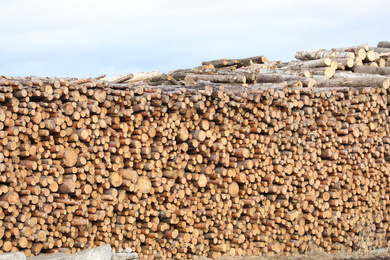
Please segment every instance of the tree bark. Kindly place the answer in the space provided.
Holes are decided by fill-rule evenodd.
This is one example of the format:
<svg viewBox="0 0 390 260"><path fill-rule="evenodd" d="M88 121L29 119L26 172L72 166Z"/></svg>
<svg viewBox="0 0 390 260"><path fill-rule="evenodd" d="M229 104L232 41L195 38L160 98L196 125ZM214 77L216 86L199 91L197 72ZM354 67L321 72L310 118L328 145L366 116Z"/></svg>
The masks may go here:
<svg viewBox="0 0 390 260"><path fill-rule="evenodd" d="M379 41L377 45L378 48L390 48L390 42L388 41Z"/></svg>
<svg viewBox="0 0 390 260"><path fill-rule="evenodd" d="M390 75L390 68L386 67L381 67L363 66L357 66L354 68L354 72L357 73L373 74L382 75Z"/></svg>
<svg viewBox="0 0 390 260"><path fill-rule="evenodd" d="M260 83L281 82L294 80L301 81L304 87L309 87L309 88L314 86L315 80L310 78L301 77L285 75L276 74L264 73L259 73L256 78L256 82L259 83Z"/></svg>
<svg viewBox="0 0 390 260"><path fill-rule="evenodd" d="M319 88L326 87L328 88L337 87L379 87L387 90L389 88L390 82L388 78L376 77L354 77L350 78L341 78L333 79L318 81L316 82L315 87Z"/></svg>
<svg viewBox="0 0 390 260"><path fill-rule="evenodd" d="M313 60L327 58L349 58L354 59L356 55L352 52L344 52L328 50L320 50L318 51L297 51L295 55L295 58L299 60Z"/></svg>

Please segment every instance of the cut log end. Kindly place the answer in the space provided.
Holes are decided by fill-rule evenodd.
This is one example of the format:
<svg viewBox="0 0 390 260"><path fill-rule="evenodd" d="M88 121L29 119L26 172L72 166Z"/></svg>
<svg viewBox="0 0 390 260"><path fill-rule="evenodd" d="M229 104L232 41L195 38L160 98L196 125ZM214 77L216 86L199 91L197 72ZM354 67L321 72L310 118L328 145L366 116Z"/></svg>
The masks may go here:
<svg viewBox="0 0 390 260"><path fill-rule="evenodd" d="M72 167L73 166L77 163L78 155L75 149L71 147L67 147L63 152L63 164L68 167Z"/></svg>
<svg viewBox="0 0 390 260"><path fill-rule="evenodd" d="M232 197L236 197L239 193L239 186L236 182L232 182L229 186L228 191L230 196Z"/></svg>
<svg viewBox="0 0 390 260"><path fill-rule="evenodd" d="M150 193L152 186L150 179L146 176L142 176L138 178L137 184L138 190L140 190L142 193L147 194L145 193Z"/></svg>

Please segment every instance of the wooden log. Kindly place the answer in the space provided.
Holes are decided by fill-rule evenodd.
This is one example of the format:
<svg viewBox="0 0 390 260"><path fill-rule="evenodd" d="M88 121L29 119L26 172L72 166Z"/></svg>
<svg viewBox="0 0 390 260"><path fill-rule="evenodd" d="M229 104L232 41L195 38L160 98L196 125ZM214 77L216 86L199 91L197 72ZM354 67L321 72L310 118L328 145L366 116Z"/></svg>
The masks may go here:
<svg viewBox="0 0 390 260"><path fill-rule="evenodd" d="M278 75L266 73L259 73L256 78L256 82L258 83L277 82L282 82L292 80L298 80L302 82L303 86L311 88L312 87L313 87L316 81L316 80L308 78L303 77L299 77L286 75Z"/></svg>
<svg viewBox="0 0 390 260"><path fill-rule="evenodd" d="M208 81L216 83L246 83L246 78L245 76L235 75L214 75L194 74L190 73L186 75L186 76L187 81L195 81L201 80Z"/></svg>
<svg viewBox="0 0 390 260"><path fill-rule="evenodd" d="M381 67L363 66L355 66L354 71L356 73L374 74L383 75L390 75L390 68L385 68L387 67L381 68Z"/></svg>
<svg viewBox="0 0 390 260"><path fill-rule="evenodd" d="M292 65L288 65L287 68L291 69L310 68L322 67L326 67L330 66L332 61L331 59L326 57L326 58L314 60L304 61L299 62L295 63L289 63Z"/></svg>
<svg viewBox="0 0 390 260"><path fill-rule="evenodd" d="M390 48L390 42L388 41L379 41L377 45L378 48Z"/></svg>
<svg viewBox="0 0 390 260"><path fill-rule="evenodd" d="M325 50L321 49L323 50L313 51L297 51L295 55L295 58L299 60L313 60L327 58L349 58L353 59L355 58L355 54L353 52L341 51Z"/></svg>
<svg viewBox="0 0 390 260"><path fill-rule="evenodd" d="M139 190L143 193L150 193L152 187L150 179L146 176L140 176L137 181L137 186L138 190Z"/></svg>
<svg viewBox="0 0 390 260"><path fill-rule="evenodd" d="M252 64L257 63L261 64L269 61L268 60L267 58L263 56L255 56L257 57L253 57L241 59L225 59L227 58L209 61L204 61L203 60L202 65L213 65L214 68L218 68L230 66L235 65L239 67L244 66L248 66Z"/></svg>
<svg viewBox="0 0 390 260"><path fill-rule="evenodd" d="M316 82L315 87L321 88L324 87L328 87L326 88L333 87L379 87L387 90L390 86L390 82L388 78L374 77L354 77L352 78L341 78L333 79L318 81Z"/></svg>

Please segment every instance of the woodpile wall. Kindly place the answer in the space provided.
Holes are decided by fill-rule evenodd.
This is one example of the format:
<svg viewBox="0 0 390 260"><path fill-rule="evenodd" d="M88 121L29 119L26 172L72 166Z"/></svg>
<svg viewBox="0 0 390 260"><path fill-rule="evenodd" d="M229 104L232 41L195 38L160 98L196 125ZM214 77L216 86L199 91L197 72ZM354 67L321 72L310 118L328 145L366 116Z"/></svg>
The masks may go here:
<svg viewBox="0 0 390 260"><path fill-rule="evenodd" d="M327 251L367 249L387 246L390 229L390 169L390 134L388 110L388 78L377 74L388 75L386 56L374 51L374 61L367 57L372 49L365 50L366 56L359 64L355 57L361 47L350 47L354 56L346 57L346 50L322 51L315 52L315 61L269 62L264 57L206 62L198 68L148 76L132 74L109 80L99 79L17 78L0 77L0 252L23 251L27 256L41 253L72 252L109 243L117 250L130 247L146 259L183 259L203 255L215 258L224 255L249 255L304 252L314 247L320 247ZM332 64L333 75L312 76L325 73ZM313 54L301 53L302 58L313 59Z"/></svg>

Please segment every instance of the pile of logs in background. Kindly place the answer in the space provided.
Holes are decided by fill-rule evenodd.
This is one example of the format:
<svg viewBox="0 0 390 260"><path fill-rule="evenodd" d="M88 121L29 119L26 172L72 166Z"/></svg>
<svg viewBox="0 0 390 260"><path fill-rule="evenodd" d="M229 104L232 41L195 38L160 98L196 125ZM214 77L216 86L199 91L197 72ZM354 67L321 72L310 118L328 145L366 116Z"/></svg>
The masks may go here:
<svg viewBox="0 0 390 260"><path fill-rule="evenodd" d="M237 60L221 60L206 62L194 69L173 71L168 74L158 73L130 74L113 79L19 78L0 77L0 252L21 251L28 256L43 253L72 252L109 243L117 249L130 247L146 259L184 259L196 256L249 255L284 253L301 253L317 247L330 251L378 248L387 246L390 229L390 119L387 108L390 67L386 67L389 44L383 42L375 48L360 46L312 52L296 52L297 61L287 63L270 62L263 56Z"/></svg>

